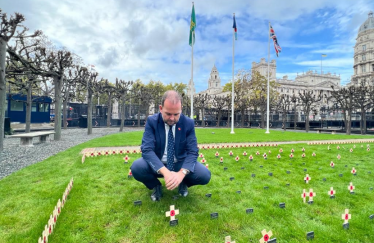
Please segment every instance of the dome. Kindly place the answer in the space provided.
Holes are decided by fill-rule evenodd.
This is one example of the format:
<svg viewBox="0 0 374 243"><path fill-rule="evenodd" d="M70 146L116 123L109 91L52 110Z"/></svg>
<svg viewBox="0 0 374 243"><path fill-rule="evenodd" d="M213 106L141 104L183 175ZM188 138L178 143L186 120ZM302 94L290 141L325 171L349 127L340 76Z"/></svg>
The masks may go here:
<svg viewBox="0 0 374 243"><path fill-rule="evenodd" d="M373 29L374 29L374 20L373 13L371 10L368 14L368 18L360 27L358 33L359 34L364 31L366 30Z"/></svg>

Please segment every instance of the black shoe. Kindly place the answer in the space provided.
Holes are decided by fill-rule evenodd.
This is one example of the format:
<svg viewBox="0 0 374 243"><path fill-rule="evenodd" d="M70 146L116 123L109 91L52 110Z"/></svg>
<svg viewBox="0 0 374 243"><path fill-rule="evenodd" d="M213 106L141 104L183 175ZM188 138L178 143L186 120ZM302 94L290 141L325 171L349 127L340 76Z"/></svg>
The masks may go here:
<svg viewBox="0 0 374 243"><path fill-rule="evenodd" d="M161 199L162 195L162 190L161 185L157 185L153 190L152 194L151 195L151 200L154 201L159 201Z"/></svg>
<svg viewBox="0 0 374 243"><path fill-rule="evenodd" d="M183 197L187 197L188 193L188 189L187 185L183 182L181 182L178 189L179 194Z"/></svg>

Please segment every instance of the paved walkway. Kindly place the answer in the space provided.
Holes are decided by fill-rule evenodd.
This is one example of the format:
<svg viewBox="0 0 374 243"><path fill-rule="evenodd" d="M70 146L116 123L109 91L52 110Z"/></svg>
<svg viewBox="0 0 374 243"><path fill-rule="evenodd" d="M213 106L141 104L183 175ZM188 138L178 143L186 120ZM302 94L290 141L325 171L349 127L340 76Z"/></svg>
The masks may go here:
<svg viewBox="0 0 374 243"><path fill-rule="evenodd" d="M205 144L200 144L197 146L201 149L206 148L218 148L226 147L224 148L249 147L255 147L258 145L261 147L271 146L283 144L333 144L356 143L373 143L374 139L345 139L343 140L323 140L301 141L292 141L270 142L248 143L227 143ZM131 154L133 151L140 152L140 146L126 146L124 147L106 147L86 148L81 151L81 154L84 154L105 151L114 151L112 150L118 151L122 150L125 154L128 150Z"/></svg>

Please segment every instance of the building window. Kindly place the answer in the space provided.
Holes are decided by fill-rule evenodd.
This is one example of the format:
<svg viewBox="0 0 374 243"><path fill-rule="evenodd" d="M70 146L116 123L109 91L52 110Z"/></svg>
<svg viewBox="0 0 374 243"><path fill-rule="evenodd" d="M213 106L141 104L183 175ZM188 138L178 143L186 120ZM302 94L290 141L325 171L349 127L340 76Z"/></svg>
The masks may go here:
<svg viewBox="0 0 374 243"><path fill-rule="evenodd" d="M366 66L364 65L361 66L362 70L362 73L365 73L366 71Z"/></svg>
<svg viewBox="0 0 374 243"><path fill-rule="evenodd" d="M49 104L47 103L39 103L39 112L48 112L49 108Z"/></svg>
<svg viewBox="0 0 374 243"><path fill-rule="evenodd" d="M354 68L355 75L357 75L357 67Z"/></svg>
<svg viewBox="0 0 374 243"><path fill-rule="evenodd" d="M365 61L366 59L366 55L364 53L362 56L362 61Z"/></svg>
<svg viewBox="0 0 374 243"><path fill-rule="evenodd" d="M374 64L372 64L372 70L374 73Z"/></svg>
<svg viewBox="0 0 374 243"><path fill-rule="evenodd" d="M34 112L38 111L37 110L37 104L33 102L32 105L31 111Z"/></svg>
<svg viewBox="0 0 374 243"><path fill-rule="evenodd" d="M11 103L11 105L10 110L13 111L21 111L25 110L23 108L23 102L20 102L12 100Z"/></svg>
<svg viewBox="0 0 374 243"><path fill-rule="evenodd" d="M366 51L366 45L362 45L362 50L365 51Z"/></svg>

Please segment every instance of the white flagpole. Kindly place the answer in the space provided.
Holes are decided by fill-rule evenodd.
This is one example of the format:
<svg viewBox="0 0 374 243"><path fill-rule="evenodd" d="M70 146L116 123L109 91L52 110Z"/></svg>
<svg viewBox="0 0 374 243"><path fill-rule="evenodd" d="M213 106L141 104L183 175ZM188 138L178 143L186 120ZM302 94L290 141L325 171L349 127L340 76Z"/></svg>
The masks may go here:
<svg viewBox="0 0 374 243"><path fill-rule="evenodd" d="M269 82L270 84L269 79L270 79L269 76L269 72L270 56L270 23L269 21L269 25L268 30L269 28L268 37L268 72L267 89L267 126L265 134L266 133L270 133L269 130L269 93L270 93L269 91L270 87Z"/></svg>
<svg viewBox="0 0 374 243"><path fill-rule="evenodd" d="M192 57L191 64L191 88L190 86L191 92L191 117L189 118L194 119L193 110L193 97L194 93L193 84L193 41L192 42L192 55L191 59ZM192 34L192 39L193 39L193 35Z"/></svg>
<svg viewBox="0 0 374 243"><path fill-rule="evenodd" d="M194 120L193 109L193 97L194 93L193 89L194 91L193 82L193 51L194 39L194 35L192 32L191 41L192 39L191 45L192 49L191 50L191 88L190 86L191 90L191 116L190 118ZM194 2L192 2L192 5L194 5Z"/></svg>
<svg viewBox="0 0 374 243"><path fill-rule="evenodd" d="M235 30L233 27L233 49L232 66L232 105L231 110L232 108L231 115L231 132L229 133L233 134L235 133L234 130L234 62L235 44ZM235 12L233 15L235 16Z"/></svg>

